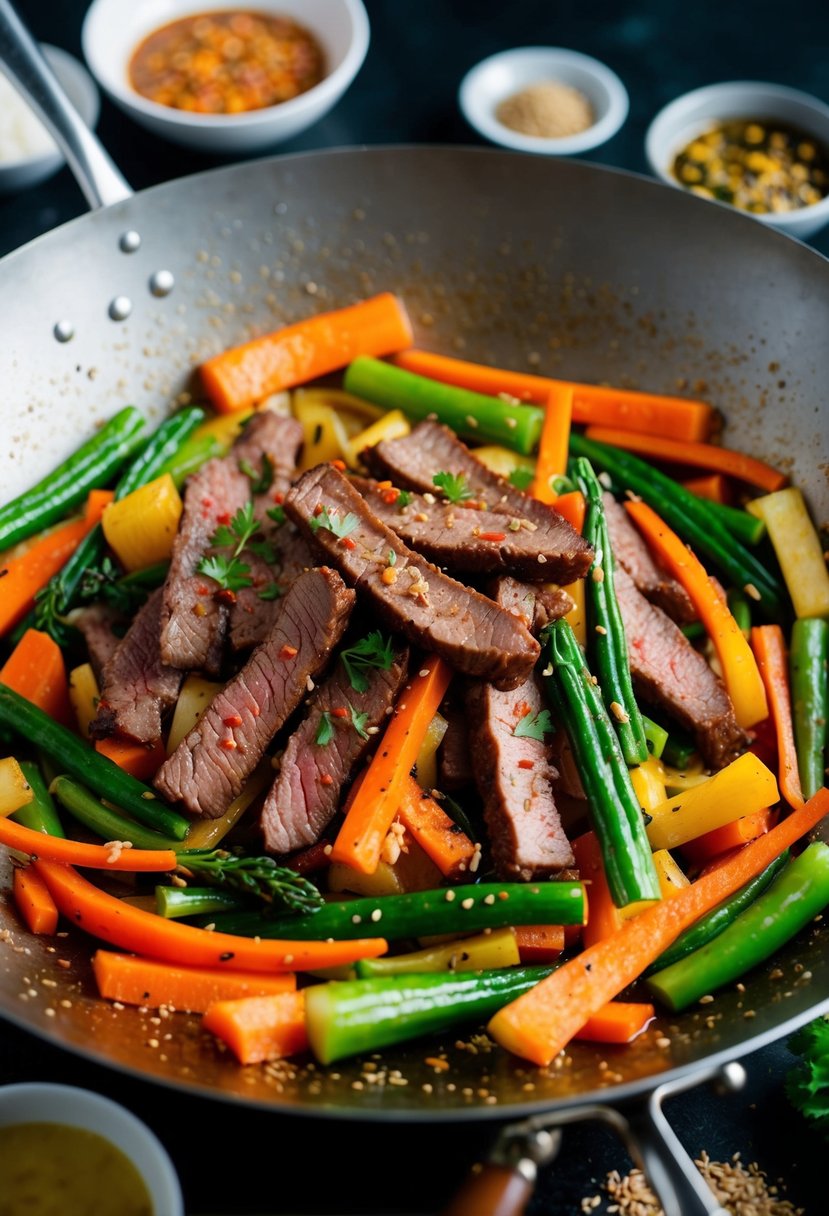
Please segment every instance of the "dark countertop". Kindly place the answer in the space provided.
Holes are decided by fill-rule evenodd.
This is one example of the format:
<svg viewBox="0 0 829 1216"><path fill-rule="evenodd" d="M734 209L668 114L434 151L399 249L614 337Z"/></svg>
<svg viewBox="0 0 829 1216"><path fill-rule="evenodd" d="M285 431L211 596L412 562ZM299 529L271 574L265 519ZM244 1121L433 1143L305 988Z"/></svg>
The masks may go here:
<svg viewBox="0 0 829 1216"><path fill-rule="evenodd" d="M611 64L631 92L631 114L621 132L589 159L645 173L643 138L649 119L669 99L697 85L725 79L769 79L827 97L826 54L829 14L823 0L792 0L783 11L769 0L727 5L710 0L677 7L664 0L635 0L622 15L613 0L523 0L509 7L466 0L366 0L372 24L372 45L361 75L334 111L306 134L281 147L286 152L359 143L478 142L459 114L455 97L462 74L478 60L503 47L546 43L579 49ZM422 1128L312 1124L194 1099L129 1079L66 1055L10 1027L0 1026L0 1082L50 1080L89 1087L119 1100L145 1120L166 1144L180 1172L189 1214L312 1213L424 1213L436 1209L486 1143L486 1130L458 1125L449 1132ZM679 1136L693 1154L703 1149L720 1161L737 1152L787 1182L789 1196L814 1216L825 1209L818 1140L787 1104L781 1085L793 1059L782 1043L750 1056L748 1090L723 1099L703 1090L675 1099L668 1108ZM578 1216L582 1197L595 1194L608 1169L630 1167L623 1150L605 1131L590 1125L568 1131L558 1163L544 1173L530 1212ZM216 163L153 139L104 101L98 133L136 189ZM67 170L16 199L0 198L0 255L83 211L83 199ZM79 0L19 0L19 9L37 37L80 54L79 32L85 5ZM812 244L829 254L828 228Z"/></svg>

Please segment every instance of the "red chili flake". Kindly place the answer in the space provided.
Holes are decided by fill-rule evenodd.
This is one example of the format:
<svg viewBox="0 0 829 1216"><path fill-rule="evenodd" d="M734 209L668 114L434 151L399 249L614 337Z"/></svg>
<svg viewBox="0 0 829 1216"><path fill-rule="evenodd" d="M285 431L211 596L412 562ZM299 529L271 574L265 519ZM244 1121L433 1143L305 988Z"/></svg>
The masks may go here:
<svg viewBox="0 0 829 1216"><path fill-rule="evenodd" d="M330 463L333 468L339 471L344 472L346 469L346 465L344 461L340 459L333 459Z"/></svg>
<svg viewBox="0 0 829 1216"><path fill-rule="evenodd" d="M398 491L391 489L383 492L381 496L383 502L387 505L393 505L397 500L398 496Z"/></svg>
<svg viewBox="0 0 829 1216"><path fill-rule="evenodd" d="M235 604L237 600L237 595L233 590L226 588L219 590L216 594L216 598L222 602L230 604Z"/></svg>
<svg viewBox="0 0 829 1216"><path fill-rule="evenodd" d="M339 718L346 719L348 716L348 710L344 707L338 707L331 710L332 716Z"/></svg>
<svg viewBox="0 0 829 1216"><path fill-rule="evenodd" d="M217 523L221 525L226 525L230 524L231 520L231 516L229 512L224 512L217 516Z"/></svg>
<svg viewBox="0 0 829 1216"><path fill-rule="evenodd" d="M223 718L223 724L228 727L238 727L242 725L242 720L241 716L236 714Z"/></svg>
<svg viewBox="0 0 829 1216"><path fill-rule="evenodd" d="M534 761L526 759L522 759L518 761L518 768L523 769L530 770L534 768Z"/></svg>
<svg viewBox="0 0 829 1216"><path fill-rule="evenodd" d="M343 537L340 542L345 549L350 550L354 550L356 547L356 542L349 537Z"/></svg>
<svg viewBox="0 0 829 1216"><path fill-rule="evenodd" d="M208 497L204 497L202 500L202 506L206 508L210 508L213 506L213 502L212 498Z"/></svg>
<svg viewBox="0 0 829 1216"><path fill-rule="evenodd" d="M282 504L284 501L286 495L282 492L278 491L273 493L272 500L277 504Z"/></svg>
<svg viewBox="0 0 829 1216"><path fill-rule="evenodd" d="M298 652L297 648L288 644L284 644L280 650L278 656L282 660L286 660L295 657Z"/></svg>
<svg viewBox="0 0 829 1216"><path fill-rule="evenodd" d="M315 517L321 514L325 508L324 508L322 503L318 503L314 509L314 513Z"/></svg>
<svg viewBox="0 0 829 1216"><path fill-rule="evenodd" d="M379 491L391 489L392 488L392 484L391 480L382 480L377 483L377 488Z"/></svg>
<svg viewBox="0 0 829 1216"><path fill-rule="evenodd" d="M232 737L226 737L220 740L220 745L224 750L231 751L237 749L237 743Z"/></svg>
<svg viewBox="0 0 829 1216"><path fill-rule="evenodd" d="M506 534L502 532L480 532L480 539L486 541L496 543L503 542L506 538Z"/></svg>
<svg viewBox="0 0 829 1216"><path fill-rule="evenodd" d="M333 778L331 774L323 774L320 778L320 784L324 786L329 786L333 784Z"/></svg>
<svg viewBox="0 0 829 1216"><path fill-rule="evenodd" d="M203 584L199 584L197 587L197 593L202 596L207 596L212 594L211 589L207 586Z"/></svg>
<svg viewBox="0 0 829 1216"><path fill-rule="evenodd" d="M255 703L250 707L250 711L253 717L259 717L261 712L260 707Z"/></svg>

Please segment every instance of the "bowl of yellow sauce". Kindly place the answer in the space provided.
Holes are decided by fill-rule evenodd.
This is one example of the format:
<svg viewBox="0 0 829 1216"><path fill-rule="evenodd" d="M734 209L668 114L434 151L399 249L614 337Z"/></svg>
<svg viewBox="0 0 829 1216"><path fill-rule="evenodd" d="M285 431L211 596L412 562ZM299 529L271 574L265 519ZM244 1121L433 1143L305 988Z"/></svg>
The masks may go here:
<svg viewBox="0 0 829 1216"><path fill-rule="evenodd" d="M699 197L725 204L801 240L813 235L829 222L829 105L818 98L783 86L754 82L732 82L703 87L678 98L663 109L653 120L646 135L646 152L652 171L668 184L685 189Z"/></svg>
<svg viewBox="0 0 829 1216"><path fill-rule="evenodd" d="M33 1083L0 1086L0 1208L5 1216L183 1216L182 1196L177 1176L166 1150L145 1125L119 1104L85 1089L53 1084Z"/></svg>

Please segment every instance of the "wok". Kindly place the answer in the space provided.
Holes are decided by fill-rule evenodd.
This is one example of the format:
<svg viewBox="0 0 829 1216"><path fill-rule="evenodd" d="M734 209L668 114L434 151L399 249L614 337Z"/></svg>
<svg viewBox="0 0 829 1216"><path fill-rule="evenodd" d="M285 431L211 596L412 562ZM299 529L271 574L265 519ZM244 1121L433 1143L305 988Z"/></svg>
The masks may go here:
<svg viewBox="0 0 829 1216"><path fill-rule="evenodd" d="M349 149L257 161L174 181L135 196L61 97L5 0L0 0L0 52L53 128L95 209L0 261L0 331L3 335L3 499L13 496L66 454L101 421L130 400L154 418L193 392L192 370L205 356L283 323L387 288L399 292L409 307L419 345L475 359L591 381L705 396L722 407L726 441L783 466L807 493L819 520L829 517L823 398L829 378L829 267L819 255L743 216L637 176L583 164L469 148ZM115 1009L96 999L89 969L90 940L70 932L55 955L42 940L27 936L5 901L0 918L12 941L0 946L0 1016L80 1056L189 1092L298 1114L372 1120L430 1121L528 1119L518 1137L503 1142L498 1160L512 1181L532 1174L532 1159L552 1152L555 1138L540 1130L573 1118L602 1117L643 1136L643 1153L670 1214L718 1210L659 1115L659 1101L829 1008L829 938L818 926L749 978L745 993L723 992L714 1005L671 1018L624 1050L574 1044L564 1065L538 1071L502 1053L453 1052L449 1070L438 1074L425 1061L436 1045L420 1043L383 1052L383 1076L408 1083L365 1084L362 1061L347 1061L329 1070L287 1067L243 1071L217 1051L194 1018L176 1014L174 1035L161 1049L147 1046L157 1033L137 1009ZM0 890L9 886L10 869L0 862ZM469 1208L484 1216L491 1196ZM626 1123L609 1106L627 1109Z"/></svg>

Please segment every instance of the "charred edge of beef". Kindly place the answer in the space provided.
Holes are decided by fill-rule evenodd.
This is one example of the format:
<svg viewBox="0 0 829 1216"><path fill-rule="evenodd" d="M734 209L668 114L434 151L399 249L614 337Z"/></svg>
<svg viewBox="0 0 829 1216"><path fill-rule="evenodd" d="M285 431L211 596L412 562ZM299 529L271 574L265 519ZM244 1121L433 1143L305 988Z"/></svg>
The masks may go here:
<svg viewBox="0 0 829 1216"><path fill-rule="evenodd" d="M270 742L304 697L310 680L323 670L346 628L355 597L335 571L319 567L298 577L280 603L280 609L267 640L257 648L237 676L217 695L201 719L160 769L155 781L156 788L171 801L183 803L192 813L214 818L224 813L265 753Z"/></svg>
<svg viewBox="0 0 829 1216"><path fill-rule="evenodd" d="M537 642L522 623L481 594L450 578L409 548L377 518L346 477L331 466L319 466L307 472L286 496L285 506L290 517L326 557L371 604L382 622L424 649L442 656L450 665L464 674L486 678L502 687L513 687L525 680L541 652Z"/></svg>
<svg viewBox="0 0 829 1216"><path fill-rule="evenodd" d="M282 756L280 772L265 801L260 820L265 846L270 853L284 854L316 843L336 813L340 803L343 788L376 741L367 731L377 730L387 722L387 712L394 703L408 672L408 650L398 651L389 670L375 669L367 672L368 686L363 693L353 689L343 664L339 663L314 695L308 715L291 737ZM358 732L352 714L367 715ZM332 736L325 743L317 741L322 727Z"/></svg>

